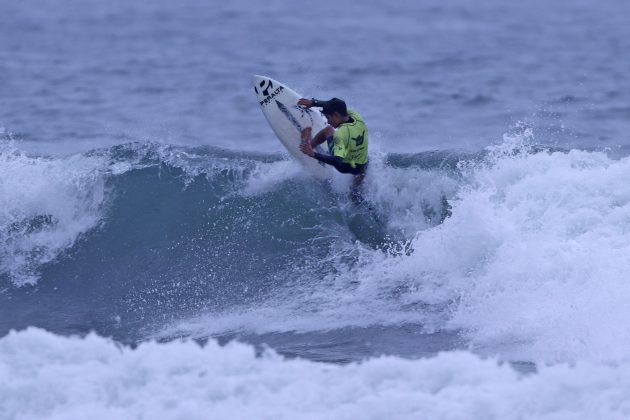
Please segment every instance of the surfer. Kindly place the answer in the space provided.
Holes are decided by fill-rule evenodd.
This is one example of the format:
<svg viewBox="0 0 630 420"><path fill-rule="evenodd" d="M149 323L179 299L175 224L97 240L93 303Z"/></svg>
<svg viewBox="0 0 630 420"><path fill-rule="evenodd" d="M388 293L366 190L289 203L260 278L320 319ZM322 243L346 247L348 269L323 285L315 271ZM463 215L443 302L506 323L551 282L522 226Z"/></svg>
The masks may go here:
<svg viewBox="0 0 630 420"><path fill-rule="evenodd" d="M360 187L363 181L368 164L368 131L363 119L359 114L352 110L348 110L345 102L337 98L333 98L327 101L322 101L314 99L300 98L297 105L308 108L315 107L322 107L321 113L325 116L329 125L317 133L312 137L312 128L308 127L302 130L301 135L302 142L300 148L303 153L335 168L341 173L354 175L353 183L351 189L351 198L356 204L363 201L360 192ZM326 141L331 155L319 154L313 149Z"/></svg>

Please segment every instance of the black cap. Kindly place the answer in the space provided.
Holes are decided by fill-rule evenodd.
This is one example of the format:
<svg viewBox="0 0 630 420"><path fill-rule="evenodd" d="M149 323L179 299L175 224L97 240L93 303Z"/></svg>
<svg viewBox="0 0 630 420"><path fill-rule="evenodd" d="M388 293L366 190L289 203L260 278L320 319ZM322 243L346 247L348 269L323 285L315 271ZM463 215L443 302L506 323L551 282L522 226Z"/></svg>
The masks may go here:
<svg viewBox="0 0 630 420"><path fill-rule="evenodd" d="M330 115L336 112L343 116L347 115L347 108L346 103L342 100L338 98L332 98L324 104L321 112L326 115Z"/></svg>

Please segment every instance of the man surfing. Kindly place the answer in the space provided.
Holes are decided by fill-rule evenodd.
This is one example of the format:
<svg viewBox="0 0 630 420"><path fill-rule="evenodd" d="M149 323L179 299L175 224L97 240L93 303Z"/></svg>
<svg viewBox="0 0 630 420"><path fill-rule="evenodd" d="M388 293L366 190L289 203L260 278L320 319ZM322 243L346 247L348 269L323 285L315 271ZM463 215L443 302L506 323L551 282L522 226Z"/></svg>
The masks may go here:
<svg viewBox="0 0 630 420"><path fill-rule="evenodd" d="M314 99L300 98L297 104L306 108L321 107L321 112L325 117L329 125L324 128L312 137L312 128L308 127L302 130L301 135L302 142L300 148L303 153L322 162L333 166L341 173L355 175L351 189L351 199L357 204L363 201L359 189L363 181L368 164L368 131L363 119L359 114L352 110L348 110L345 101L334 97L328 101L322 101ZM326 141L331 155L326 155L315 152L314 148Z"/></svg>

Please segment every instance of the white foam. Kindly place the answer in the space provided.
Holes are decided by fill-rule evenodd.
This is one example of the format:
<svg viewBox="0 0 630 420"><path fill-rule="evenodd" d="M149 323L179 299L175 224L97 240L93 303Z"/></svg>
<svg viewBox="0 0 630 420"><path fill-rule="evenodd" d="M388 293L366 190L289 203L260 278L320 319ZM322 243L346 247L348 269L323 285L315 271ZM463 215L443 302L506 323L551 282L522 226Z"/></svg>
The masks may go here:
<svg viewBox="0 0 630 420"><path fill-rule="evenodd" d="M630 313L626 308L630 293L627 281L630 276L630 188L624 180L630 175L630 159L612 160L601 154L573 150L568 153L543 153L499 159L492 167L478 170L475 175L476 188L462 194L453 222L457 227L455 237L449 224L433 238L429 235L419 239L415 245L419 249L437 240L448 241L452 250L460 237L476 238L458 255L475 256L482 264L466 266L458 264L456 278L460 278L461 303L450 325L470 330L473 341L481 347L495 347L499 344L512 344L513 356L549 360L574 360L579 358L618 359L630 351L630 335L624 325Z"/></svg>
<svg viewBox="0 0 630 420"><path fill-rule="evenodd" d="M386 165L385 161L386 155L372 151L370 159L370 169L366 175L365 192L367 198L387 221L389 230L402 232L407 237L413 236L417 232L439 223L443 203L442 198L453 196L457 189L457 181L438 168L430 170L417 167L397 168Z"/></svg>
<svg viewBox="0 0 630 420"><path fill-rule="evenodd" d="M466 352L443 353L431 359L409 360L392 357L384 357L342 366L299 360L286 360L270 351L256 358L254 348L234 342L222 347L211 341L202 347L193 342L144 343L132 349L94 335L78 338L61 337L41 330L31 328L19 333L12 332L0 340L0 419L127 419L131 418L188 419L241 419L246 418L269 419L419 419L611 419L627 418L630 408L627 396L630 391L630 363L606 364L579 363L574 366L562 365L541 367L536 374L520 375L510 367L489 359L485 360Z"/></svg>
<svg viewBox="0 0 630 420"><path fill-rule="evenodd" d="M493 151L489 162L468 167L470 180L453 203L453 216L436 228L420 231L412 243L413 253L375 261L359 271L357 277L384 289L405 284L409 291L402 296L401 303L411 302L449 305L451 313L442 328L464 329L476 350L512 359L543 360L551 362L585 359L600 360L619 360L630 351L630 334L625 326L630 314L626 304L630 299L630 240L630 188L626 181L630 174L630 158L612 160L602 153L573 150L567 153L531 153L508 141Z"/></svg>
<svg viewBox="0 0 630 420"><path fill-rule="evenodd" d="M331 248L329 256L318 264L332 266L336 269L323 279L319 273L310 279L312 268L306 267L289 289L255 306L201 316L170 328L166 333L204 335L233 330L248 330L258 332L287 331L313 331L351 326L422 324L429 330L448 329L463 331L477 353L497 355L503 359L560 362L581 360L616 361L630 352L630 334L627 330L630 268L630 157L614 161L603 153L582 151L533 153L527 145L530 132L526 131L491 150L487 161L462 164L465 180L452 203L452 216L439 226L419 230L406 251L397 254L371 249L358 243L343 243Z"/></svg>
<svg viewBox="0 0 630 420"><path fill-rule="evenodd" d="M304 169L300 164L293 160L282 160L269 163L259 162L247 177L241 192L244 196L249 197L262 195L274 190L285 181L296 177L309 176L304 174Z"/></svg>

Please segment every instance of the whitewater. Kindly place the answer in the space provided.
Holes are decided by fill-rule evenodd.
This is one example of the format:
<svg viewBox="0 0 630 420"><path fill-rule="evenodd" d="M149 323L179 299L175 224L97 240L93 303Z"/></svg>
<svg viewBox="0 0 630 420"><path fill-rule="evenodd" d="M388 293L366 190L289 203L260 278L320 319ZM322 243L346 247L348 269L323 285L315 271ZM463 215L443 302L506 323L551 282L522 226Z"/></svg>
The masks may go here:
<svg viewBox="0 0 630 420"><path fill-rule="evenodd" d="M495 0L465 1L326 3L238 0L211 5L199 0L145 2L70 0L62 5L44 0L0 4L0 180L0 419L239 419L246 418L327 419L630 419L630 335L627 325L630 295L630 104L628 2L621 1L554 3L538 0L515 4ZM252 74L265 74L288 84L307 97L341 97L364 117L370 131L369 171L364 184L365 204L357 206L348 199L349 178L339 173L327 183L312 178L286 154L258 109L251 83Z"/></svg>
<svg viewBox="0 0 630 420"><path fill-rule="evenodd" d="M618 419L627 417L630 407L626 397L630 387L627 371L629 364L611 365L583 362L574 366L558 365L541 368L536 374L521 376L508 366L499 364L494 360L483 360L468 353L444 353L434 358L412 361L389 356L344 366L317 363L304 360L286 360L270 351L257 356L251 347L234 342L221 347L211 341L203 348L193 343L176 342L166 345L146 343L133 350L94 335L81 339L60 337L38 330L29 330L22 333L9 335L0 342L0 360L14 362L3 366L2 373L15 378L9 383L3 381L0 390L8 401L0 409L3 418L81 419L86 418L139 418L154 417L167 419L246 418L276 419L305 418L372 419L391 418L508 419L533 418L554 419L597 418ZM17 353L21 354L18 361L10 358Z"/></svg>

